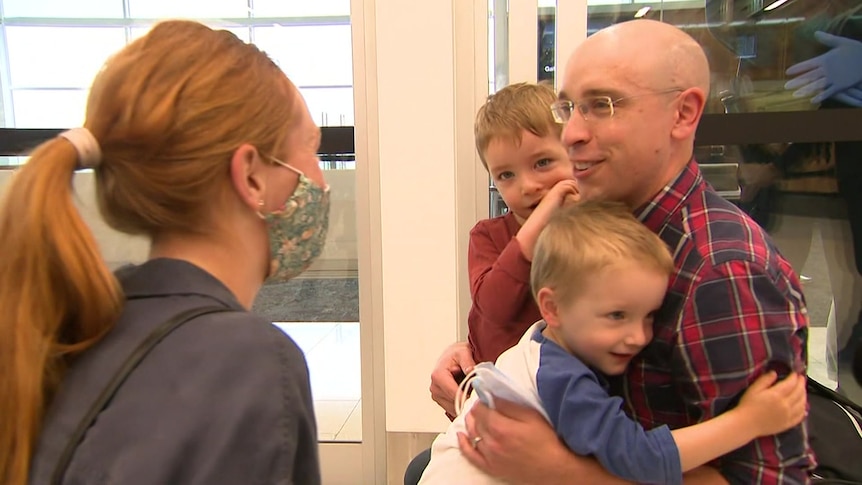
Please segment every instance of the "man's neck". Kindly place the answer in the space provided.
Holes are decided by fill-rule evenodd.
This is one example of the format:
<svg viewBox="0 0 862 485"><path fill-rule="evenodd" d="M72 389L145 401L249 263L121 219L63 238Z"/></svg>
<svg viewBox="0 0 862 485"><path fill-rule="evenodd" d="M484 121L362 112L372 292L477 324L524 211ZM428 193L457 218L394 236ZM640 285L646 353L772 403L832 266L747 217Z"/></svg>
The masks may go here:
<svg viewBox="0 0 862 485"><path fill-rule="evenodd" d="M668 169L664 172L664 176L659 179L662 183L657 183L651 190L644 193L648 194L628 204L636 216L640 214L650 202L654 201L666 188L675 182L693 159L690 155L689 157L684 160L680 158L668 164Z"/></svg>

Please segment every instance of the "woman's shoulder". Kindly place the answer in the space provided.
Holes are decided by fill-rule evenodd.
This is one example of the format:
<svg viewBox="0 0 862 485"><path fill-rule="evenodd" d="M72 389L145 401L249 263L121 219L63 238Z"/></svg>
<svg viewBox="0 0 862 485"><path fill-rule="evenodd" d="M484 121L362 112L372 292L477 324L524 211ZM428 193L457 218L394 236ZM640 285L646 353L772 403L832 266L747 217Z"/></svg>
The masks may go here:
<svg viewBox="0 0 862 485"><path fill-rule="evenodd" d="M191 350L206 351L206 357L215 358L222 364L234 367L253 368L259 372L269 368L280 371L289 370L300 370L307 375L307 370L303 352L287 334L267 319L256 314L244 311L228 310L208 314L187 323L177 330L174 345L183 348L186 355Z"/></svg>

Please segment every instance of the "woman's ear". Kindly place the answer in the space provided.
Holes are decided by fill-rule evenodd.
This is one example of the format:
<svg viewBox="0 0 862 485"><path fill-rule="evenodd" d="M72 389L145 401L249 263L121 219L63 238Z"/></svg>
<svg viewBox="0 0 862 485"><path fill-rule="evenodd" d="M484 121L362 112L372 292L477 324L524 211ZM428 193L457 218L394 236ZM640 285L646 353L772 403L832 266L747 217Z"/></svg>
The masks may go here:
<svg viewBox="0 0 862 485"><path fill-rule="evenodd" d="M538 307L543 318L550 328L557 328L560 326L559 311L554 292L551 288L543 287L537 292L536 297Z"/></svg>
<svg viewBox="0 0 862 485"><path fill-rule="evenodd" d="M230 162L230 173L232 185L242 201L256 211L260 210L260 202L264 200L265 186L265 177L262 170L263 162L256 148L249 144L243 144L234 152Z"/></svg>

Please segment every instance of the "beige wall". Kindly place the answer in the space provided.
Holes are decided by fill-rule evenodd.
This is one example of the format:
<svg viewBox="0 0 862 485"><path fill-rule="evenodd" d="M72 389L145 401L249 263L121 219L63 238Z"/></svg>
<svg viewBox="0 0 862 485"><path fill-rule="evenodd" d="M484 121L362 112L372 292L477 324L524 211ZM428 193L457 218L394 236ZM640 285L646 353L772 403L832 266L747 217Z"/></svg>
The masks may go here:
<svg viewBox="0 0 862 485"><path fill-rule="evenodd" d="M310 277L355 276L357 267L356 221L355 212L355 170L333 170L325 172L326 181L330 184L332 205L327 243L323 254L305 276ZM107 226L99 214L95 199L94 173L90 172L76 173L73 180L76 196L76 203L83 217L94 233L104 258L108 265L113 268L123 264L143 262L146 258L149 246L148 240L143 237L134 237L116 231ZM13 178L14 170L0 170L0 194Z"/></svg>
<svg viewBox="0 0 862 485"><path fill-rule="evenodd" d="M110 267L115 267L127 263L135 263L145 260L148 252L149 244L146 238L129 236L115 231L107 226L99 215L95 199L93 173L81 173L75 175L73 179L76 203L83 217L94 233L104 258ZM14 170L0 170L0 191L5 191L7 185L14 180Z"/></svg>

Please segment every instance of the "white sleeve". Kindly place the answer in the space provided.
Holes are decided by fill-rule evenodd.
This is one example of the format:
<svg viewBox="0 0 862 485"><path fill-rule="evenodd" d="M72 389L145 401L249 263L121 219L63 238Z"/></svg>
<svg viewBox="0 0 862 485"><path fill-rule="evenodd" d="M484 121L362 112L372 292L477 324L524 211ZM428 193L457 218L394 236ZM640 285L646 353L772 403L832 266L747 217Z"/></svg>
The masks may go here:
<svg viewBox="0 0 862 485"><path fill-rule="evenodd" d="M465 416L477 400L475 393L466 403L460 415L451 423L446 432L439 435L432 444L430 461L419 481L419 485L450 485L454 483L468 483L472 485L502 485L506 483L490 477L472 465L461 453L458 442L458 433L466 433Z"/></svg>

